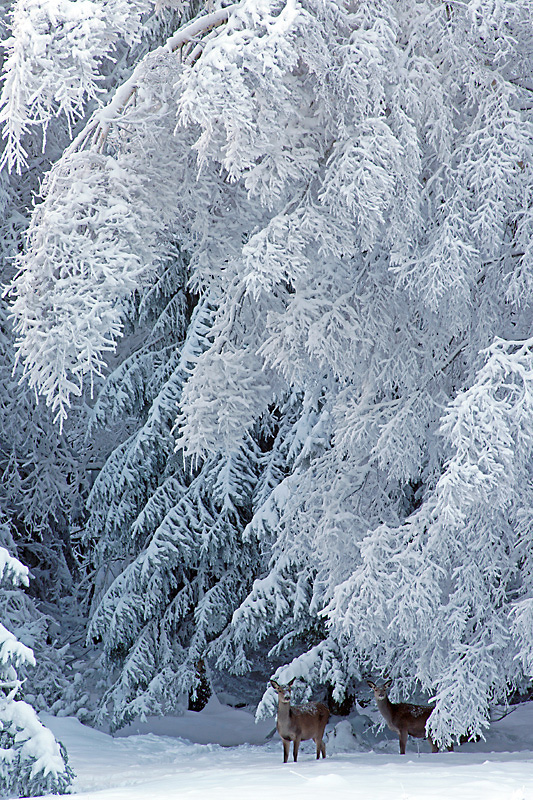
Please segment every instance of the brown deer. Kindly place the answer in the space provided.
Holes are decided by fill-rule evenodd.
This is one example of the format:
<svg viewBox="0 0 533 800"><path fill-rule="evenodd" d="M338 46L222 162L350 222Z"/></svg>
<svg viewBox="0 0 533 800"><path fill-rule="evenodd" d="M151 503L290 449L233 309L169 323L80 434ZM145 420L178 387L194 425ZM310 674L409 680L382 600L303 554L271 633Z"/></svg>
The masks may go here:
<svg viewBox="0 0 533 800"><path fill-rule="evenodd" d="M283 742L284 763L288 762L291 740L293 744L293 756L296 763L301 740L313 739L316 744L316 758L326 757L326 748L323 739L324 731L330 715L329 709L322 702L310 702L303 705L295 706L290 705L292 685L295 679L291 680L288 684L283 686L271 678L270 683L277 693L278 697L277 730Z"/></svg>
<svg viewBox="0 0 533 800"><path fill-rule="evenodd" d="M405 754L408 735L418 738L427 738L431 745L433 752L438 752L438 747L426 733L426 723L433 710L432 707L407 703L392 703L388 697L388 692L393 680L388 680L381 687L370 681L366 681L373 690L375 699L379 710L386 722L389 729L398 733L399 737L400 753Z"/></svg>

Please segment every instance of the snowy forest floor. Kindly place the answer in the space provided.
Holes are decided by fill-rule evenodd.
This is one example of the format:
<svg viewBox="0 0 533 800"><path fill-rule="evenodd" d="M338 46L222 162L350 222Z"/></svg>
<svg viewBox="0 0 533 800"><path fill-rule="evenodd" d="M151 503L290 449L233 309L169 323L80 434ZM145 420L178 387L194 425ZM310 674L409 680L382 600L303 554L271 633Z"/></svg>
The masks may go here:
<svg viewBox="0 0 533 800"><path fill-rule="evenodd" d="M155 719L130 727L114 737L83 725L74 718L42 717L44 721L67 747L70 763L77 775L72 791L78 800L172 800L176 798L197 798L243 800L269 800L273 798L360 798L374 800L533 800L533 703L525 703L514 708L510 714L492 725L483 742L465 744L452 753L431 754L427 743L409 739L407 755L399 756L397 741L390 732L368 728L354 739L350 732L355 722L333 718L329 725L328 756L326 760L315 761L312 742L303 743L298 763L282 764L282 746L276 734L268 739L275 723L271 719L255 724L252 713L222 705L214 698L201 713L187 712L181 717ZM377 722L376 709L370 707L363 712Z"/></svg>

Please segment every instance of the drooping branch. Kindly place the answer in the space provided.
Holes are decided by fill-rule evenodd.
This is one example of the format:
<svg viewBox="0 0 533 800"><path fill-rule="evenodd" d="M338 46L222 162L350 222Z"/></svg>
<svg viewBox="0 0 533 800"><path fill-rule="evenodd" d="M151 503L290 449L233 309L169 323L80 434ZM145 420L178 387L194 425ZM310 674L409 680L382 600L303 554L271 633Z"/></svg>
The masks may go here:
<svg viewBox="0 0 533 800"><path fill-rule="evenodd" d="M130 101L135 95L140 83L140 78L147 58L177 52L185 45L208 33L214 28L227 22L231 14L240 4L236 3L209 14L202 16L177 31L169 38L165 44L148 53L142 61L137 65L132 74L116 91L114 96L108 105L96 111L85 127L73 141L67 152L72 152L83 148L89 140L90 147L98 152L102 152L111 126L119 117Z"/></svg>

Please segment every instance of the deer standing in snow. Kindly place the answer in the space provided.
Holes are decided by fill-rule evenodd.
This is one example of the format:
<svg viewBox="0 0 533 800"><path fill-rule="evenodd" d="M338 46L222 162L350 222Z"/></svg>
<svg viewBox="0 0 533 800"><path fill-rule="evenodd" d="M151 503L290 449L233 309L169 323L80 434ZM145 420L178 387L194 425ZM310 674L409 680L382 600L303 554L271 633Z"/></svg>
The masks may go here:
<svg viewBox="0 0 533 800"><path fill-rule="evenodd" d="M427 738L432 748L432 752L438 752L438 747L426 733L426 722L434 709L432 707L407 703L392 703L388 697L388 692L393 680L388 680L381 687L370 681L366 681L373 690L375 699L379 710L386 722L389 729L398 733L399 737L400 753L405 754L408 735L418 738Z"/></svg>
<svg viewBox="0 0 533 800"><path fill-rule="evenodd" d="M293 756L296 763L301 740L313 739L316 744L316 758L326 757L326 748L323 739L324 731L330 715L329 709L322 702L310 702L303 705L295 706L290 705L292 685L295 679L291 680L289 684L282 686L271 678L270 683L277 693L278 697L277 730L283 742L284 763L288 762L291 740L293 744Z"/></svg>

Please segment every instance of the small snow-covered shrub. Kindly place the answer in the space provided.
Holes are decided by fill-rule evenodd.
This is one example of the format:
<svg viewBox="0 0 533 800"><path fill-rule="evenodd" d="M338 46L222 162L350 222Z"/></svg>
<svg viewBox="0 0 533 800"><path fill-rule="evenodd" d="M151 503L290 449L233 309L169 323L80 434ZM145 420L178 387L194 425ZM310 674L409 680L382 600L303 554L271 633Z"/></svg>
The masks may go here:
<svg viewBox="0 0 533 800"><path fill-rule="evenodd" d="M65 749L39 720L35 711L28 703L14 698L21 685L16 669L22 665L36 665L32 650L23 644L6 628L0 623L0 795L33 796L52 793L64 794L72 781L74 774L68 763ZM6 583L15 586L28 585L28 569L8 553L5 548L0 547L0 591Z"/></svg>
<svg viewBox="0 0 533 800"><path fill-rule="evenodd" d="M0 704L0 792L23 797L27 797L53 793L58 794L65 794L75 774L68 765L66 752L64 746L56 741L52 733L39 720L33 708L25 702L12 700L8 696Z"/></svg>
<svg viewBox="0 0 533 800"><path fill-rule="evenodd" d="M367 749L359 743L355 735L349 720L345 719L337 723L333 729L328 733L327 742L327 749L330 754L342 752L350 752L361 751Z"/></svg>

